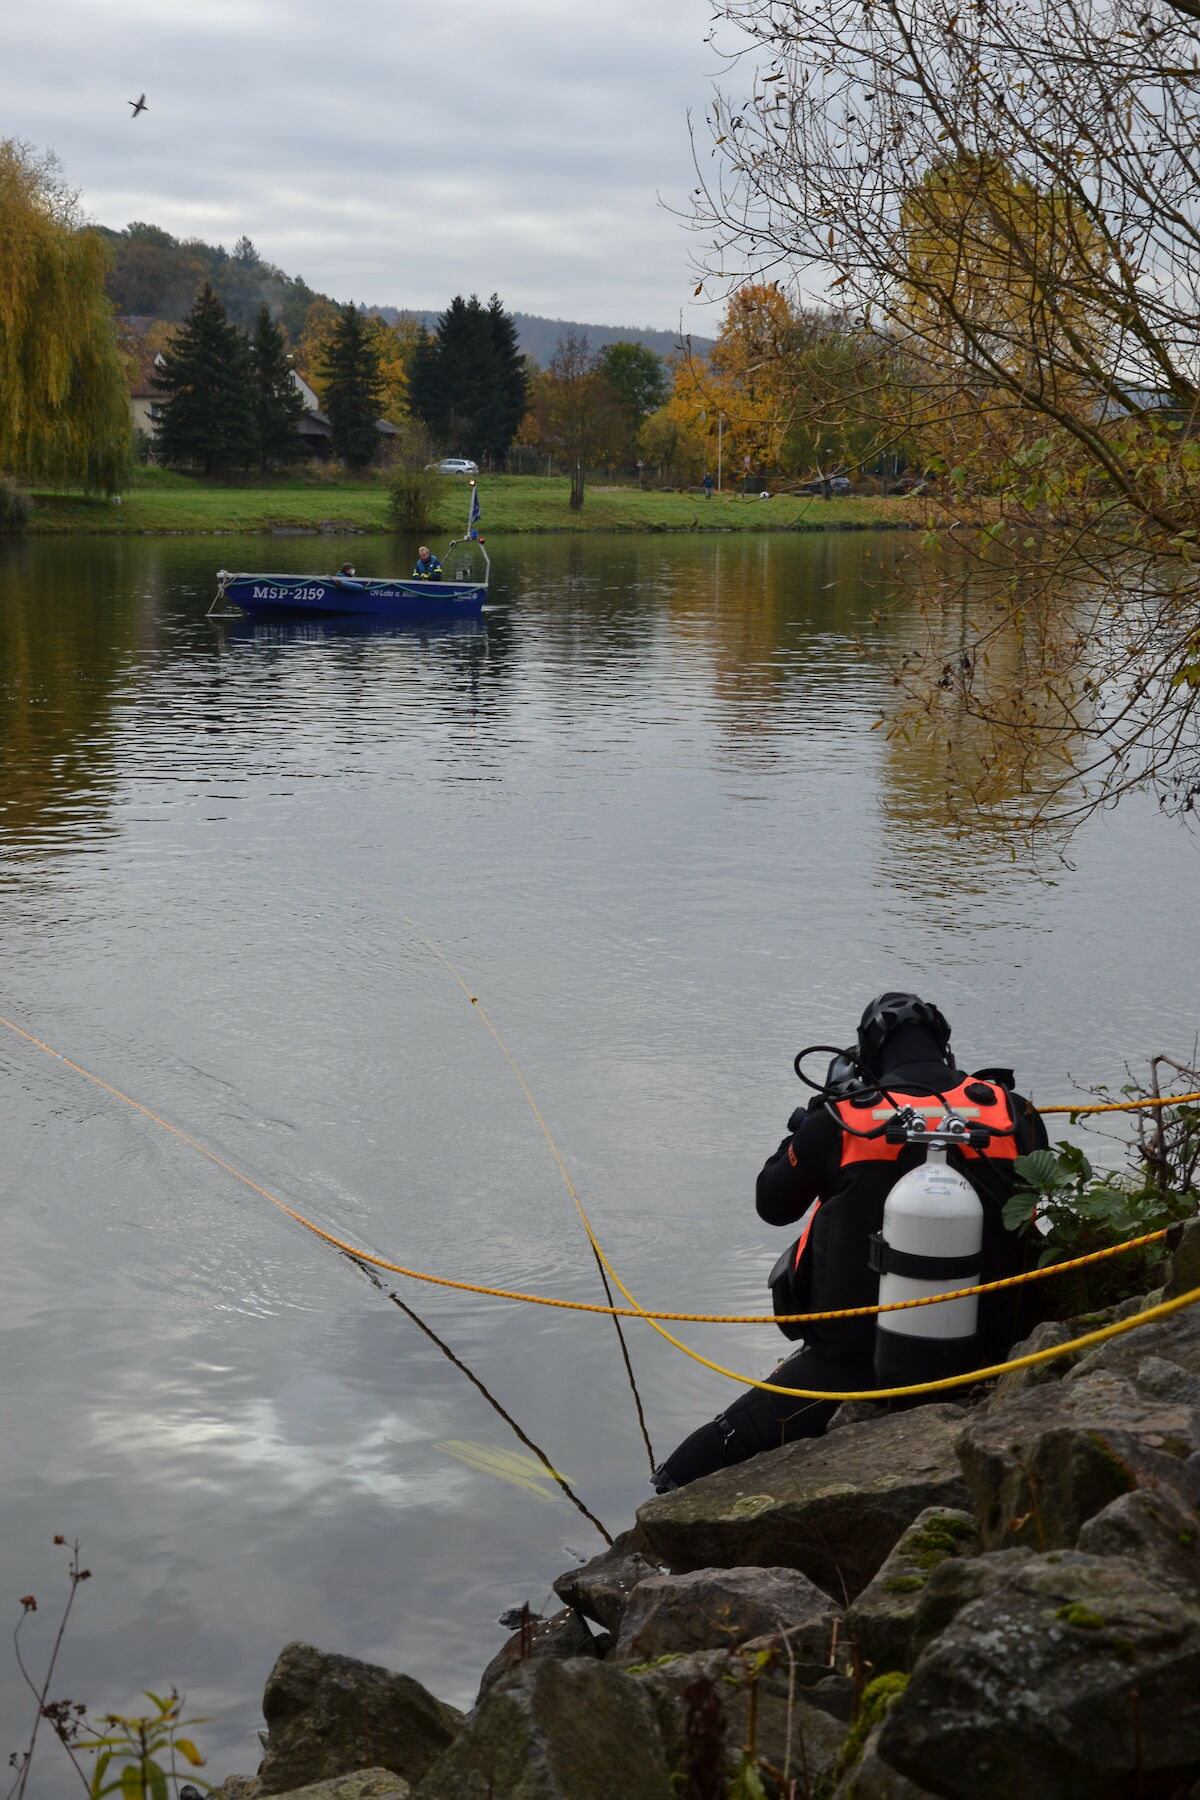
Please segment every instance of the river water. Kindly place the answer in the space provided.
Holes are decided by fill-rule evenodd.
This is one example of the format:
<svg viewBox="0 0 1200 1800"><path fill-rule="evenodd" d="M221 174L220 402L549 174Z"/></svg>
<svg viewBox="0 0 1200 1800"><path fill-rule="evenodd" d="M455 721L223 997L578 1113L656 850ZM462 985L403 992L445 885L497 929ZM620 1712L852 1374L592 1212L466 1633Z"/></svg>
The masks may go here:
<svg viewBox="0 0 1200 1800"><path fill-rule="evenodd" d="M641 1301L699 1311L759 1311L781 1239L753 1217L753 1177L800 1095L789 1064L802 1042L847 1040L863 1002L879 988L917 986L947 1011L964 1061L1012 1062L1038 1099L1063 1100L1159 1049L1189 1053L1196 1033L1195 840L1138 800L1092 822L1040 875L940 825L937 759L871 728L890 691L885 673L855 650L911 539L836 534L754 540L558 539L497 543L495 609L478 629L353 631L206 621L215 565L303 570L344 552L300 539L32 540L0 550L2 1016L124 1091L337 1235L418 1270L569 1298L603 1298L577 1212L511 1068L431 939L488 1012L535 1096L613 1264ZM5 1156L0 1597L39 1597L25 1631L39 1667L67 1565L51 1534L78 1536L93 1577L80 1591L54 1691L109 1711L174 1682L186 1691L216 1778L255 1766L260 1686L280 1646L295 1637L414 1672L444 1698L468 1705L507 1606L545 1608L550 1577L601 1542L459 1367L343 1258L179 1139L10 1031L0 1028ZM647 1453L610 1321L388 1279L615 1533L647 1494ZM661 1455L735 1390L639 1326L628 1337L654 1449ZM784 1343L771 1328L681 1327L690 1344L742 1371L765 1373ZM0 1651L5 1753L23 1743L29 1709L10 1654ZM72 1778L51 1742L31 1792L59 1794ZM358 547L367 574L412 551L379 538Z"/></svg>

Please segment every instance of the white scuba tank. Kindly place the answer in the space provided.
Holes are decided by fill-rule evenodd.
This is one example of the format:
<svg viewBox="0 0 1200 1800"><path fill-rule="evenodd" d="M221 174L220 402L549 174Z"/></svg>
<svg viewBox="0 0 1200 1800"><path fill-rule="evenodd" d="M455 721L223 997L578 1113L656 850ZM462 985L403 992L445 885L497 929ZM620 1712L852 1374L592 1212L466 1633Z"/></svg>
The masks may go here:
<svg viewBox="0 0 1200 1800"><path fill-rule="evenodd" d="M979 1197L964 1176L948 1166L945 1147L930 1145L923 1165L902 1176L886 1197L881 1232L873 1238L871 1266L880 1270L879 1303L888 1304L979 1285L982 1260L983 1210ZM895 1313L881 1313L877 1319L875 1369L882 1386L901 1386L964 1372L972 1366L976 1345L978 1301L975 1295Z"/></svg>

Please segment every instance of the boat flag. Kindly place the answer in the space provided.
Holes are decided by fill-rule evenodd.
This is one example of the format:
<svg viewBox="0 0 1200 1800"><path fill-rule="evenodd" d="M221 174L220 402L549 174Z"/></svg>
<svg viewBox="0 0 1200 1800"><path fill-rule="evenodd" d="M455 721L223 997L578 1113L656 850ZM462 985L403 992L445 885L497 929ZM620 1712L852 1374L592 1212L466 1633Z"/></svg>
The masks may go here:
<svg viewBox="0 0 1200 1800"><path fill-rule="evenodd" d="M477 535L476 529L481 519L481 510L477 486L473 481L471 487L471 500L467 532L468 537L473 537Z"/></svg>

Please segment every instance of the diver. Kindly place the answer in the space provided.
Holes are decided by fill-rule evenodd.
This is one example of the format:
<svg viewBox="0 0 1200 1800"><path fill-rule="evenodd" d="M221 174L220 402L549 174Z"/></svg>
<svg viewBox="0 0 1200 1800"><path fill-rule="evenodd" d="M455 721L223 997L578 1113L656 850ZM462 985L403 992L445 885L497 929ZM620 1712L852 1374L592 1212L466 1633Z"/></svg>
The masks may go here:
<svg viewBox="0 0 1200 1800"><path fill-rule="evenodd" d="M777 1314L830 1311L878 1305L880 1277L871 1239L881 1232L885 1198L903 1175L923 1164L927 1151L913 1141L888 1141L877 1122L909 1107L918 1120L952 1109L962 1114L988 1149L953 1148L947 1153L950 1165L965 1176L982 1206L981 1280L987 1282L1020 1272L1025 1260L1025 1240L1003 1224L1002 1209L1015 1187L1014 1158L1048 1144L1044 1126L1030 1102L1014 1091L1012 1070L989 1068L970 1076L954 1064L948 1023L936 1007L912 993L887 992L872 1001L861 1016L856 1045L834 1057L825 1083L788 1121L789 1133L757 1176L756 1205L760 1218L775 1226L801 1224L801 1236L777 1264L771 1280ZM806 1400L753 1388L740 1395L723 1413L691 1434L653 1474L660 1494L785 1443L823 1433L839 1402ZM785 1386L832 1392L861 1392L890 1385L875 1376L876 1315L779 1327L786 1335L804 1342L770 1377ZM1014 1290L981 1296L969 1368L1004 1359L1013 1337Z"/></svg>
<svg viewBox="0 0 1200 1800"><path fill-rule="evenodd" d="M427 546L421 545L419 549L418 558L414 568L413 579L440 579L442 572L440 562L436 555L432 553Z"/></svg>

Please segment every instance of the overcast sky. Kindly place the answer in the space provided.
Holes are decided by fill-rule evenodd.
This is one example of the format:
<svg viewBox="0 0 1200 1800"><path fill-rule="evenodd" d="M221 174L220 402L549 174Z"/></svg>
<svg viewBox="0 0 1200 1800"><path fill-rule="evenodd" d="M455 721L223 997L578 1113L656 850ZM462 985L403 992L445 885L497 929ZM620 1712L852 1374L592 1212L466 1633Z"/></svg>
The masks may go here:
<svg viewBox="0 0 1200 1800"><path fill-rule="evenodd" d="M57 151L93 219L118 228L137 218L230 246L246 232L264 257L339 299L440 309L455 292L499 292L510 309L603 324L712 330L718 309L692 300L694 239L661 203L685 208L693 179L687 122L689 108L701 127L718 62L705 40L712 23L707 0L451 0L9 0L0 59L0 131ZM126 102L145 91L149 110L134 120Z"/></svg>

